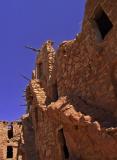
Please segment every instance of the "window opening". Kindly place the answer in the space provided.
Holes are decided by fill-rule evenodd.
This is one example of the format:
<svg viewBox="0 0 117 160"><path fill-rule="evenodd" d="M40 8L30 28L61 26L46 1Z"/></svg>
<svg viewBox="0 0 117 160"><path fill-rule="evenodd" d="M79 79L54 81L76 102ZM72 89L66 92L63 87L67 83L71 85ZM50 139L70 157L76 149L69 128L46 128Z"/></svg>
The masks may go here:
<svg viewBox="0 0 117 160"><path fill-rule="evenodd" d="M7 158L13 158L13 147L12 146L8 146L7 149Z"/></svg>
<svg viewBox="0 0 117 160"><path fill-rule="evenodd" d="M8 124L8 137L9 139L13 138L13 127L11 123L9 126Z"/></svg>
<svg viewBox="0 0 117 160"><path fill-rule="evenodd" d="M106 14L102 9L101 7L97 15L96 14L94 19L97 25L102 37L103 40L107 34L111 29L113 26L113 25L110 20Z"/></svg>

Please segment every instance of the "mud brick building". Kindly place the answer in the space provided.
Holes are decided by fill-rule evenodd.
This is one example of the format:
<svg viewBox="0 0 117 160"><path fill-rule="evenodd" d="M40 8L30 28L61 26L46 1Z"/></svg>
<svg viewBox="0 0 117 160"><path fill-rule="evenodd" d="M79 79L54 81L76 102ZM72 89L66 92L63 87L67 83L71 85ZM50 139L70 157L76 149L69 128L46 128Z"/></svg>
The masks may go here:
<svg viewBox="0 0 117 160"><path fill-rule="evenodd" d="M117 16L116 12L117 8L117 0L87 0L86 2L85 13L81 33L75 36L75 40L65 41L59 45L58 49L55 50L53 46L53 42L49 40L43 44L36 58L36 66L32 74L32 79L26 87L27 113L22 118L22 129L20 139L19 147L18 151L22 160L117 160L117 44ZM3 139L2 144L6 144ZM3 122L1 125L5 125Z"/></svg>
<svg viewBox="0 0 117 160"><path fill-rule="evenodd" d="M22 125L21 122L11 122L11 123L3 121L0 121L0 160L6 160L8 159L17 160L18 157L19 160L23 157L22 156L19 151L19 147L21 136Z"/></svg>
<svg viewBox="0 0 117 160"><path fill-rule="evenodd" d="M52 41L48 41L42 46L41 50L36 59L36 68L33 74L33 78L27 88L27 99L29 114L32 118L35 134L37 159L44 160L62 160L66 159L73 160L110 160L117 159L117 81L117 48L116 44L117 40L117 17L116 15L117 1L113 0L112 1L104 0L87 0L85 14L81 33L73 40L63 42L55 52Z"/></svg>

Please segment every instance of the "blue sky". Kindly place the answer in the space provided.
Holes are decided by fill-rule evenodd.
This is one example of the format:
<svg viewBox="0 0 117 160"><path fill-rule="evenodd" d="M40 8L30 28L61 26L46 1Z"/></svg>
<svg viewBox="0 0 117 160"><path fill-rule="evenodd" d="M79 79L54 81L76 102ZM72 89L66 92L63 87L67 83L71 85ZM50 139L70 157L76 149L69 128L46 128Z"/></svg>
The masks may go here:
<svg viewBox="0 0 117 160"><path fill-rule="evenodd" d="M81 30L81 24L84 13L85 0L1 0L0 7L0 76L0 120L7 120L12 121L20 118L23 113L25 113L25 107L19 105L25 104L23 97L23 90L25 89L27 82L19 74L23 74L30 78L33 67L34 69L35 54L31 51L24 48L24 45L30 45L36 48L41 47L42 43L47 40L50 39L54 41L57 46L60 43L64 40L74 39L75 35Z"/></svg>

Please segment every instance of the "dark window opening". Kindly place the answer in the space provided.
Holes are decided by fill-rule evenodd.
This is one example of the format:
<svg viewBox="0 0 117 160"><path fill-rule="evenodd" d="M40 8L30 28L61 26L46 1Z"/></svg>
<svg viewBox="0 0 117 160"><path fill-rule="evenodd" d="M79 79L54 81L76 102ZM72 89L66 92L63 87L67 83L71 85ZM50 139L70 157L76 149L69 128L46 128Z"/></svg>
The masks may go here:
<svg viewBox="0 0 117 160"><path fill-rule="evenodd" d="M65 138L64 134L63 129L60 129L58 132L59 140L62 153L62 154L66 160L67 159L69 158L69 152L67 147Z"/></svg>
<svg viewBox="0 0 117 160"><path fill-rule="evenodd" d="M8 146L7 149L7 158L13 158L13 147L12 146Z"/></svg>
<svg viewBox="0 0 117 160"><path fill-rule="evenodd" d="M100 10L97 15L96 15L94 19L97 25L103 39L104 39L107 34L111 29L113 26L113 25L104 11L100 8Z"/></svg>
<svg viewBox="0 0 117 160"><path fill-rule="evenodd" d="M8 137L9 139L13 138L13 127L11 123L9 126L8 124Z"/></svg>
<svg viewBox="0 0 117 160"><path fill-rule="evenodd" d="M52 84L52 88L53 100L54 101L58 100L58 92L57 83L53 85Z"/></svg>

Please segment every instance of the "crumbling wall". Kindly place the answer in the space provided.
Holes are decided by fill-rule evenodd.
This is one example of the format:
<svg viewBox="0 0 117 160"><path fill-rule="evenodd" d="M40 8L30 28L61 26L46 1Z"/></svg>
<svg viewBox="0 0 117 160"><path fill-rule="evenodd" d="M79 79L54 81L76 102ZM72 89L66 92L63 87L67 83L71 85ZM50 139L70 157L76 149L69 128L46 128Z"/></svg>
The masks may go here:
<svg viewBox="0 0 117 160"><path fill-rule="evenodd" d="M30 114L32 117L33 121L33 125L35 132L35 137L36 151L37 159L47 159L49 160L54 159L59 160L60 158L60 154L59 156L58 149L54 146L58 146L57 145L56 139L54 131L56 128L57 127L52 125L55 123L51 123L49 118L47 114L46 113L47 108L46 107L46 97L43 87L42 89L38 80L32 80L29 86L33 97L32 108L31 106Z"/></svg>
<svg viewBox="0 0 117 160"><path fill-rule="evenodd" d="M2 160L6 159L6 148L5 144L6 146L7 134L7 123L5 122L0 122L0 138L1 136L0 141L0 145L1 143L0 149L0 154L1 152L0 156L0 159ZM4 146L5 146L5 147L4 148Z"/></svg>
<svg viewBox="0 0 117 160"><path fill-rule="evenodd" d="M21 122L12 122L10 123L5 121L1 121L0 124L0 130L1 128L0 133L0 160L5 160L9 158L11 158L13 160L18 160L19 155L18 154L18 146L19 144L21 131L22 127ZM10 147L10 151L9 149ZM20 160L22 160L21 158Z"/></svg>
<svg viewBox="0 0 117 160"><path fill-rule="evenodd" d="M49 40L49 41L46 42L42 47L37 57L36 62L36 79L38 79L41 85L44 89L46 94L46 104L48 104L52 101L54 100L52 84L54 86L56 83L56 74L54 74L54 79L53 77L53 73L54 73L56 69L55 60L55 51L53 47L53 42Z"/></svg>
<svg viewBox="0 0 117 160"><path fill-rule="evenodd" d="M35 135L32 123L32 120L30 116L28 115L30 114L25 114L27 115L23 115L22 120L22 127L23 125L22 129L22 133L21 137L22 135L20 146L19 144L20 148L20 153L22 154L23 160L36 160L35 145Z"/></svg>
<svg viewBox="0 0 117 160"><path fill-rule="evenodd" d="M41 103L40 98L42 94L37 90L41 90L39 83L37 86L37 81L33 80L30 85L30 87L35 100L33 102L32 113L33 111L32 117L34 121L34 127L36 134L35 133L36 139L36 145L38 157L38 159L49 160L59 160L66 159L75 160L79 159L92 160L96 159L98 160L102 159L104 160L117 158L116 149L117 149L116 136L117 131L116 128L103 128L99 122L93 120L91 116L85 115L80 112L76 112L73 105L72 105L70 100L68 98L64 97L53 103L52 103L48 106L44 105L44 103ZM88 107L83 101L79 100L79 105L83 106ZM35 111L34 106L38 108ZM62 137L61 139L61 135L62 133Z"/></svg>
<svg viewBox="0 0 117 160"><path fill-rule="evenodd" d="M51 120L52 124L54 119L54 123L58 123L59 127L53 132L56 132L56 140L58 139L58 135L61 128L63 129L64 137L65 135L66 146L69 154L67 155L66 155L66 151L65 148L60 149L62 150L60 151L64 153L64 156L60 158L61 159L78 160L76 159L93 160L99 160L103 159L104 160L108 159L112 160L117 158L116 148L117 150L116 135L117 131L116 128L107 128L107 129L100 126L100 125L97 121L93 121L91 117L83 114L74 110L74 106L70 104L70 103L67 99L63 97L53 104L51 104L48 108L47 113L50 118L50 122ZM59 147L60 143L60 139L57 144ZM69 156L66 158L64 157Z"/></svg>
<svg viewBox="0 0 117 160"><path fill-rule="evenodd" d="M116 154L117 146L116 139L117 132L116 128L117 124L116 115L117 117L117 83L116 66L117 60L116 56L117 48L116 44L117 38L116 39L117 18L116 14L117 2L114 0L110 1L106 0L87 0L86 5L86 9L83 24L82 31L74 40L68 41L64 41L59 47L55 53L51 42L47 41L42 47L37 57L35 75L33 73L33 78L29 84L26 91L26 96L28 104L28 109L29 115L32 119L35 135L36 158L40 160L63 160L67 159L72 160L108 160L117 159L117 152Z"/></svg>
<svg viewBox="0 0 117 160"><path fill-rule="evenodd" d="M113 0L112 2L107 1L100 0L102 1L94 1L88 0L86 6L86 10L83 25L83 31L77 36L75 40L68 42L62 44L58 50L57 55L57 80L59 92L60 95L69 95L69 97L73 97L73 92L77 102L78 95L87 101L91 105L99 107L109 111L115 114L117 109L116 84L116 49L117 51L116 44L116 36L117 28L116 24L117 18L115 14L117 6L117 2ZM98 13L98 11L100 15L100 9L97 11L100 5L102 10L106 13L113 25L112 29L108 33L103 39L97 35L97 30L94 18Z"/></svg>

